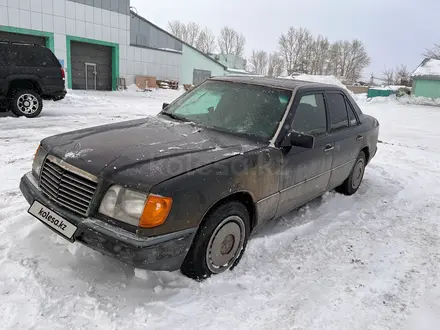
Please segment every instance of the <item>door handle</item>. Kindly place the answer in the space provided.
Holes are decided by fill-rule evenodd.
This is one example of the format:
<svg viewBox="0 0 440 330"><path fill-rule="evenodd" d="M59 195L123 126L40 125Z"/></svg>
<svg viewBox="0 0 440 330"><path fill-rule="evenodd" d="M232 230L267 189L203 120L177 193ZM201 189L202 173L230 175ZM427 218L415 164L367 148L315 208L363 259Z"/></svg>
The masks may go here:
<svg viewBox="0 0 440 330"><path fill-rule="evenodd" d="M358 141L362 140L363 139L363 135L358 135L356 139Z"/></svg>
<svg viewBox="0 0 440 330"><path fill-rule="evenodd" d="M323 150L324 152L328 152L334 150L334 146L332 145L326 145L324 149Z"/></svg>

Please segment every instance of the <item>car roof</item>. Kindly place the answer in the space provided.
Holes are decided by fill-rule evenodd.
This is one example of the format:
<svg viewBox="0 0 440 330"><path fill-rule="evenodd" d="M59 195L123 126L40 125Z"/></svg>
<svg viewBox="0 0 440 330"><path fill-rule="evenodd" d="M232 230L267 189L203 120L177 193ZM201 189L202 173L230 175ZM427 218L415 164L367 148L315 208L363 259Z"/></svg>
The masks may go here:
<svg viewBox="0 0 440 330"><path fill-rule="evenodd" d="M344 89L336 85L326 84L300 80L289 78L274 78L262 76L242 75L229 75L225 76L211 77L210 80L240 83L260 85L272 87L277 88L281 88L285 89L294 90L298 88L316 90L321 88L327 90L336 90L340 91Z"/></svg>

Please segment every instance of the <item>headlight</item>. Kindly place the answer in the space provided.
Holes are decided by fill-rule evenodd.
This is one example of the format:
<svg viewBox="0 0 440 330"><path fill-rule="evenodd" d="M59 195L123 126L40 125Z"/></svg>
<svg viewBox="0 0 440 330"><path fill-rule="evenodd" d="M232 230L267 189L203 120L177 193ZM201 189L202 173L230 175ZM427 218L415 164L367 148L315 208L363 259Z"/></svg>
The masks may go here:
<svg viewBox="0 0 440 330"><path fill-rule="evenodd" d="M129 224L146 228L151 228L161 225L166 219L170 210L172 202L171 198L164 197L150 194L150 195L145 194L121 187L122 186L114 185L106 193L100 205L99 212L102 214Z"/></svg>
<svg viewBox="0 0 440 330"><path fill-rule="evenodd" d="M42 148L41 145L39 145L34 156L34 158L32 168L33 172L38 176L40 176L41 169L45 158L47 155L47 151Z"/></svg>

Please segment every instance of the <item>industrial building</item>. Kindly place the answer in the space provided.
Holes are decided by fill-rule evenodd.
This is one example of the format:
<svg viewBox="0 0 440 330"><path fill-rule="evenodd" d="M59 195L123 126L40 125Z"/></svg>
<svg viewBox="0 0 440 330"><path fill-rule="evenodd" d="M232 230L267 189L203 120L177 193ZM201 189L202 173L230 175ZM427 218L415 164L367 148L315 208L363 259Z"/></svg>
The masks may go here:
<svg viewBox="0 0 440 330"><path fill-rule="evenodd" d="M177 81L181 84L198 84L208 77L228 74L227 67L216 60L173 36L131 10L129 0L0 0L0 40L23 42L45 45L53 51L65 69L68 89L115 90L122 84L129 85L135 83L136 75L153 76L161 80L168 79Z"/></svg>

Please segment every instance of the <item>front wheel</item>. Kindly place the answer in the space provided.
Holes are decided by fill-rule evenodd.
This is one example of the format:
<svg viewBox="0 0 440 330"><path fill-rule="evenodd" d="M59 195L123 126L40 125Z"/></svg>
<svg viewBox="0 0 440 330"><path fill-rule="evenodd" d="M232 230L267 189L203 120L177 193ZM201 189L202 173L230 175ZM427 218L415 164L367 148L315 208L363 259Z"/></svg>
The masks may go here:
<svg viewBox="0 0 440 330"><path fill-rule="evenodd" d="M365 154L362 150L358 156L356 160L355 164L348 178L344 182L343 184L335 189L336 191L345 195L353 195L359 188L363 179L366 163L366 158Z"/></svg>
<svg viewBox="0 0 440 330"><path fill-rule="evenodd" d="M210 212L202 222L191 247L181 268L181 272L185 275L196 280L201 280L215 274L221 273L236 266L244 252L250 231L250 221L249 214L246 208L242 203L233 201L222 205Z"/></svg>
<svg viewBox="0 0 440 330"><path fill-rule="evenodd" d="M18 90L12 100L11 106L11 110L15 115L20 116L24 116L28 118L33 118L38 116L41 112L43 108L43 103L42 99L39 94L32 90Z"/></svg>

